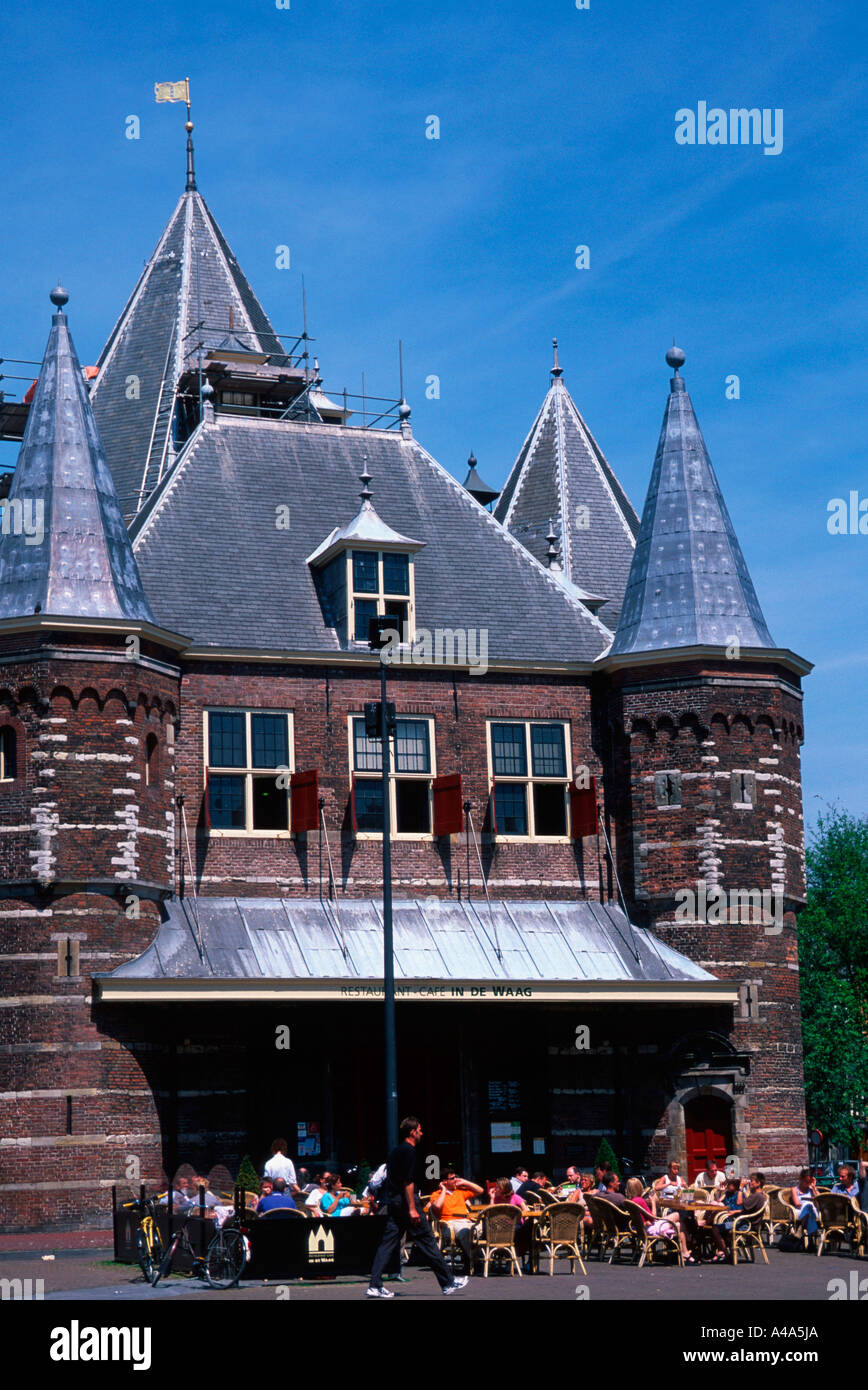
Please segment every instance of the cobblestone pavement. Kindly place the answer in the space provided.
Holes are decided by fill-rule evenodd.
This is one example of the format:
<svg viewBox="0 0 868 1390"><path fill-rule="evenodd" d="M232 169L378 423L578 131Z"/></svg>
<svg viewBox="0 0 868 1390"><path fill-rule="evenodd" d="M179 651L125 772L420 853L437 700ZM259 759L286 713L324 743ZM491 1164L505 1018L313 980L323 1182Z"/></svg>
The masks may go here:
<svg viewBox="0 0 868 1390"><path fill-rule="evenodd" d="M760 1259L753 1265L707 1265L682 1269L667 1265L638 1269L625 1263L612 1265L591 1260L587 1265L587 1276L570 1273L567 1261L559 1261L551 1278L547 1273L521 1279L505 1275L474 1277L459 1299L472 1301L531 1300L570 1301L585 1300L678 1302L747 1300L760 1302L787 1301L828 1302L837 1287L829 1282L842 1279L849 1298L868 1298L868 1261L833 1255L821 1257L770 1250L768 1267ZM365 1302L366 1279L343 1279L327 1283L243 1281L240 1287L227 1291L213 1291L197 1279L175 1275L151 1290L136 1267L113 1263L110 1251L60 1252L49 1262L28 1253L0 1257L0 1280L44 1280L44 1300L91 1301L278 1301ZM406 1268L407 1283L389 1283L401 1301L414 1302L442 1298L432 1273L412 1266Z"/></svg>

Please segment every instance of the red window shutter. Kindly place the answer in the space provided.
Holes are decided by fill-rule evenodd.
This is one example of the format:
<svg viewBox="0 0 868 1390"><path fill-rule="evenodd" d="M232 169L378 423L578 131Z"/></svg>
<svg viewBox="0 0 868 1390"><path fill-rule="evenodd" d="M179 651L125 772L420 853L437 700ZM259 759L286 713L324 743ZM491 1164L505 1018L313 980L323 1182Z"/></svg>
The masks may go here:
<svg viewBox="0 0 868 1390"><path fill-rule="evenodd" d="M210 777L210 769L206 767L205 774L204 809L204 819L206 828L211 829L210 802L210 787L209 783Z"/></svg>
<svg viewBox="0 0 868 1390"><path fill-rule="evenodd" d="M434 832L435 837L461 833L463 824L462 779L460 773L441 775L432 781L434 818Z"/></svg>
<svg viewBox="0 0 868 1390"><path fill-rule="evenodd" d="M598 832L598 808L596 784L596 778L591 776L589 788L579 789L571 782L570 787L571 835L574 840L590 836L595 836Z"/></svg>
<svg viewBox="0 0 868 1390"><path fill-rule="evenodd" d="M291 774L290 779L291 803L291 829L295 833L318 829L319 815L318 770L312 769Z"/></svg>

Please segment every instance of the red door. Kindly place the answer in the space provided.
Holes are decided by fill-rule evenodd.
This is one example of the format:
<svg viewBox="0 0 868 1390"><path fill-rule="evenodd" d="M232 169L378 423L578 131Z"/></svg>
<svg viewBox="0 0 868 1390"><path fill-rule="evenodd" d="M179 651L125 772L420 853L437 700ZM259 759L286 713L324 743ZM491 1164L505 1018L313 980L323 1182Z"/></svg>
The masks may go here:
<svg viewBox="0 0 868 1390"><path fill-rule="evenodd" d="M685 1104L685 1121L688 1175L688 1182L692 1182L699 1172L704 1170L709 1159L715 1159L721 1169L725 1168L726 1157L732 1152L732 1130L731 1103L714 1097L700 1097Z"/></svg>

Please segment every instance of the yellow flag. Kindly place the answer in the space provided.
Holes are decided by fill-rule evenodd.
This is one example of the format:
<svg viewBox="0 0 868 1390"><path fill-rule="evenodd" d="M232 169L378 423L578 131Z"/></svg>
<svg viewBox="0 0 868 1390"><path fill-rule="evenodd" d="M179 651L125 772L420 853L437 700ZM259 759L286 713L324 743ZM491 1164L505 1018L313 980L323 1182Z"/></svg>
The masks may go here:
<svg viewBox="0 0 868 1390"><path fill-rule="evenodd" d="M171 82L155 83L155 102L175 102L182 101L189 104L189 91L188 78L177 82Z"/></svg>

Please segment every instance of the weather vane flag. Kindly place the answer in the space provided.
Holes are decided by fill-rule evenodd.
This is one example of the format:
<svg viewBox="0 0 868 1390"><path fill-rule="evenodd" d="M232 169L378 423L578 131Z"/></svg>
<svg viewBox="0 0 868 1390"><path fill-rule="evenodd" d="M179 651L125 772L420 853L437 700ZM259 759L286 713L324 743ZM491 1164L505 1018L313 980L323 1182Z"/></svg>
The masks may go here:
<svg viewBox="0 0 868 1390"><path fill-rule="evenodd" d="M154 89L156 102L175 102L182 101L190 106L189 87L189 77L176 82L156 82Z"/></svg>

